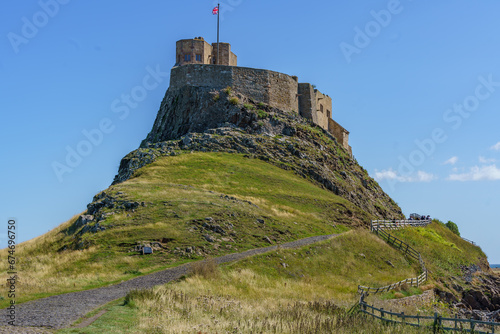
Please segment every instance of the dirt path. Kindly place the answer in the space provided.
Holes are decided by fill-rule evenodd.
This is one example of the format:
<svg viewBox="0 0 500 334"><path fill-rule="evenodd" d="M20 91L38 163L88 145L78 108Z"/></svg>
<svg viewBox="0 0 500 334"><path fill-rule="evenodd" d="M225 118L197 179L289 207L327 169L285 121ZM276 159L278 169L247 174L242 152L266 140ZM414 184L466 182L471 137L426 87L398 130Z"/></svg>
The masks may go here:
<svg viewBox="0 0 500 334"><path fill-rule="evenodd" d="M9 326L4 315L0 329L0 334L7 333L51 333L46 331L47 328L59 329L68 327L74 322L96 308L111 301L124 297L132 289L145 289L170 282L179 278L187 272L189 268L187 264L139 277L120 283L106 287L48 297L18 305L16 309L16 326ZM294 248L333 238L335 234L307 238L279 245L245 251L245 252L226 255L215 259L219 264L233 261L274 250L278 248ZM34 327L45 327L36 329L27 327ZM6 316L6 308L3 312Z"/></svg>

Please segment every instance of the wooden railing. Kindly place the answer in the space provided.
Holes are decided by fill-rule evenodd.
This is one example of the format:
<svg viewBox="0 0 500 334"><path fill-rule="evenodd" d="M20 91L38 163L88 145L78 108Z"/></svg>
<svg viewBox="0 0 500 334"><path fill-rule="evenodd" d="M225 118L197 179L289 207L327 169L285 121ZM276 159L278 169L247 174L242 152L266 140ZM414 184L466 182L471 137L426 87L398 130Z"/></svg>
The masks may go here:
<svg viewBox="0 0 500 334"><path fill-rule="evenodd" d="M413 326L416 327L424 327L433 328L435 332L444 330L448 330L480 334L495 333L495 329L500 329L500 323L496 322L488 322L471 319L462 319L455 316L455 318L449 318L443 317L436 313L432 316L412 315L407 315L403 312L399 313L384 310L383 308L377 308L372 305L368 305L362 297L359 304L359 311L373 317L386 322Z"/></svg>
<svg viewBox="0 0 500 334"><path fill-rule="evenodd" d="M378 229L389 230L395 230L408 227L424 227L431 223L431 220L373 220L371 223L371 231L380 230Z"/></svg>
<svg viewBox="0 0 500 334"><path fill-rule="evenodd" d="M432 222L429 220L375 220L371 222L371 231L377 234L381 238L385 240L388 244L402 251L404 255L419 262L422 272L419 276L412 278L408 278L398 282L377 288L358 285L358 293L365 295L372 293L376 294L378 293L387 292L397 288L405 284L411 286L419 286L427 280L428 276L428 272L425 266L425 264L419 252L414 249L408 244L386 232L386 230L394 230L409 227L424 227Z"/></svg>
<svg viewBox="0 0 500 334"><path fill-rule="evenodd" d="M476 243L473 241L462 237L462 239L470 243L471 243L471 244L476 246Z"/></svg>

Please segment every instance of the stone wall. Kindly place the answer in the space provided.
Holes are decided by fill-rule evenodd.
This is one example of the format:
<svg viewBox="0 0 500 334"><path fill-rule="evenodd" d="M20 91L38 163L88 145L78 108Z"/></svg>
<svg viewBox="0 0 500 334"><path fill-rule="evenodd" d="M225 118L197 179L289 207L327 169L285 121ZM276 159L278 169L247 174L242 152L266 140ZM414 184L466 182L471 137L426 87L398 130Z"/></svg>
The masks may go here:
<svg viewBox="0 0 500 334"><path fill-rule="evenodd" d="M219 54L220 58L219 65L237 66L237 56L232 52L231 51L231 45L228 43L219 43ZM212 43L212 56L215 61L214 64L216 64L217 54L217 43Z"/></svg>
<svg viewBox="0 0 500 334"><path fill-rule="evenodd" d="M311 84L307 83L298 83L299 107L299 111L301 116L312 121L317 125L317 120L316 113L312 111L316 109L316 99L314 93L314 89Z"/></svg>
<svg viewBox="0 0 500 334"><path fill-rule="evenodd" d="M212 46L206 42L203 38L199 37L193 39L188 39L180 40L176 42L176 65L195 64L210 64L212 60ZM196 55L201 55L201 60L196 60ZM189 55L190 59L188 60L185 59L185 55Z"/></svg>
<svg viewBox="0 0 500 334"><path fill-rule="evenodd" d="M170 87L174 89L184 86L193 86L208 87L218 90L231 86L234 92L238 92L257 102L263 102L273 107L286 111L293 111L298 112L299 108L297 95L298 89L298 85L297 78L285 74L267 70L241 67L216 65L198 65L193 64L183 66L175 67L171 70Z"/></svg>
<svg viewBox="0 0 500 334"><path fill-rule="evenodd" d="M319 90L315 89L314 92L316 103L316 117L317 121L315 123L324 129L328 131L329 127L329 119L331 119L332 101L330 97L320 92Z"/></svg>
<svg viewBox="0 0 500 334"><path fill-rule="evenodd" d="M332 99L327 95L320 92L308 83L298 83L297 77L277 72L260 69L220 65L187 64L183 66L174 67L171 71L170 88L176 89L186 86L205 87L215 90L220 90L230 86L235 93L241 93L255 102L262 102L281 110L297 112L303 117L310 120L333 135L343 147L351 153L351 148L348 143L349 139L349 132L332 119ZM228 48L220 48L225 57L229 55L230 48L227 43Z"/></svg>
<svg viewBox="0 0 500 334"><path fill-rule="evenodd" d="M349 132L335 121L333 119L329 119L328 122L328 130L331 134L335 135L334 136L342 146L352 154L351 149L351 148L348 143L349 139Z"/></svg>

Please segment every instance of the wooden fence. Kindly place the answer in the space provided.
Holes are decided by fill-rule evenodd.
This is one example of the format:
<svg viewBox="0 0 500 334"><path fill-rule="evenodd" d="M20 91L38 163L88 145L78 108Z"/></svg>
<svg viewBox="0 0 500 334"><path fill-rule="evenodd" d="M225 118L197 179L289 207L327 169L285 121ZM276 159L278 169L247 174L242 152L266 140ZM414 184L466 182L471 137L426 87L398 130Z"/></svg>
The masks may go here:
<svg viewBox="0 0 500 334"><path fill-rule="evenodd" d="M360 307L359 311L373 317L386 322L398 324L408 325L416 327L424 327L433 328L435 332L444 330L448 330L480 334L495 333L495 329L500 334L500 323L496 322L487 322L471 319L462 319L455 316L455 318L449 318L443 317L436 313L432 316L412 315L407 315L403 312L399 313L384 310L383 308L377 308L372 305L368 305L363 299L362 297L359 304Z"/></svg>
<svg viewBox="0 0 500 334"><path fill-rule="evenodd" d="M473 241L462 237L462 239L470 243L471 243L471 244L476 246L476 243Z"/></svg>
<svg viewBox="0 0 500 334"><path fill-rule="evenodd" d="M431 220L373 220L371 223L371 231L380 230L378 229L389 230L394 230L409 227L424 227L431 223Z"/></svg>
<svg viewBox="0 0 500 334"><path fill-rule="evenodd" d="M389 244L402 251L404 255L419 262L422 272L418 277L410 278L378 288L369 287L358 285L358 293L365 295L371 293L375 294L389 291L397 288L404 284L411 286L419 286L428 279L428 272L425 266L425 264L419 252L414 249L408 244L386 232L386 230L394 230L409 227L421 227L426 226L432 221L426 220L376 220L371 222L371 231L375 233Z"/></svg>

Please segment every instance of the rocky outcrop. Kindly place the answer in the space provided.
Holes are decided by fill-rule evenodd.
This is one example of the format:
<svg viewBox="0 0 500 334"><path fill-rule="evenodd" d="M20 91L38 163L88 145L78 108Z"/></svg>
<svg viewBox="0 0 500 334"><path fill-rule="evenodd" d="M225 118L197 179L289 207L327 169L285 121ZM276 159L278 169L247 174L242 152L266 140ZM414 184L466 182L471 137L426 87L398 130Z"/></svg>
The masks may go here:
<svg viewBox="0 0 500 334"><path fill-rule="evenodd" d="M100 225L100 222L104 221L106 218L120 212L129 211L133 212L137 208L141 206L143 207L147 205L146 203L142 202L141 203L118 198L123 193L118 193L117 195L113 195L105 191L95 195L92 202L87 205L87 210L85 214L79 216L76 221L65 230L63 232L68 235L74 235L73 248L81 249L90 245L83 243L80 237L86 233L97 233L106 230L105 226ZM61 249L61 251L69 248L67 244Z"/></svg>
<svg viewBox="0 0 500 334"><path fill-rule="evenodd" d="M403 218L402 211L396 204L341 145L336 140L332 135L293 112L283 111L251 100L240 94L233 95L230 90L214 91L199 87L183 87L175 90L169 89L163 101L152 130L142 143L139 149L130 153L121 161L119 171L114 180L113 184L122 182L133 176L135 171L163 156L170 156L194 151L209 152L224 152L245 154L250 158L257 158L271 163L283 169L291 170L346 199L376 218Z"/></svg>
<svg viewBox="0 0 500 334"><path fill-rule="evenodd" d="M500 310L500 276L493 274L484 273L475 277L475 278L471 288L467 289L462 292L462 298L461 302L466 306L471 309L487 311L495 311Z"/></svg>

